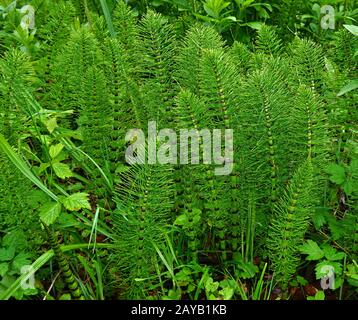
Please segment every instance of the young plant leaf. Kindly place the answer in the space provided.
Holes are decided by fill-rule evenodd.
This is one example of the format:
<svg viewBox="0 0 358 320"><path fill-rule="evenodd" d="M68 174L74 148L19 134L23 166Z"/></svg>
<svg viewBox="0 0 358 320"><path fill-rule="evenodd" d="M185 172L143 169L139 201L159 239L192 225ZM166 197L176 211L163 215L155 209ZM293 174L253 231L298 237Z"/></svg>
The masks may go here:
<svg viewBox="0 0 358 320"><path fill-rule="evenodd" d="M91 209L91 205L90 205L88 197L89 195L86 193L76 193L67 197L61 197L61 200L64 206L67 210L74 211L78 211L82 209Z"/></svg>
<svg viewBox="0 0 358 320"><path fill-rule="evenodd" d="M55 173L59 178L64 179L69 178L73 176L73 174L69 166L66 164L58 162L54 163L53 162L52 166L55 172Z"/></svg>
<svg viewBox="0 0 358 320"><path fill-rule="evenodd" d="M40 218L43 223L48 226L54 223L60 214L61 210L61 204L58 202L51 202L46 204L41 208L40 213Z"/></svg>
<svg viewBox="0 0 358 320"><path fill-rule="evenodd" d="M318 260L324 257L324 253L322 249L319 247L317 243L311 240L307 240L307 242L300 247L300 252L303 254L307 254L306 260Z"/></svg>
<svg viewBox="0 0 358 320"><path fill-rule="evenodd" d="M62 143L58 143L60 144L53 145L52 144L50 148L49 149L49 153L51 158L53 159L57 157L61 152L63 150L64 146Z"/></svg>

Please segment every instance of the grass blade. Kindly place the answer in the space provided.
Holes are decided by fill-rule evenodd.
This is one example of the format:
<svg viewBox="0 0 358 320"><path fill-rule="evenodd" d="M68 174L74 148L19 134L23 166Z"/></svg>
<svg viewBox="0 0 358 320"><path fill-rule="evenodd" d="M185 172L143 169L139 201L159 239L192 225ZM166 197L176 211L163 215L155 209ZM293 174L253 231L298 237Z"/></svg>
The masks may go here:
<svg viewBox="0 0 358 320"><path fill-rule="evenodd" d="M106 0L100 0L101 5L104 16L111 36L114 37L115 37L116 34L113 25L111 15L108 5Z"/></svg>
<svg viewBox="0 0 358 320"><path fill-rule="evenodd" d="M21 172L26 177L50 197L57 202L58 201L58 197L44 185L44 183L34 174L26 163L26 162L21 159L20 157L13 149L2 134L0 134L0 150L1 150L7 155L10 160Z"/></svg>

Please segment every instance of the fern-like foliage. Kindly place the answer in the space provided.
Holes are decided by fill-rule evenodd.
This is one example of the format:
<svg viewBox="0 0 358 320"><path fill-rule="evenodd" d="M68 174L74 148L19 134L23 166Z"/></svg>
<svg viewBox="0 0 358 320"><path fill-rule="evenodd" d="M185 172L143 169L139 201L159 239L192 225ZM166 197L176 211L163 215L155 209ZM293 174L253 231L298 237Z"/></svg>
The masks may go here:
<svg viewBox="0 0 358 320"><path fill-rule="evenodd" d="M174 121L171 115L173 107L173 101L176 91L173 76L173 65L175 54L175 35L172 26L168 23L164 17L150 10L141 22L140 29L140 33L142 52L142 61L140 65L140 72L142 81L141 90L143 98L143 102L146 109L146 120L156 120L159 126L169 126Z"/></svg>
<svg viewBox="0 0 358 320"><path fill-rule="evenodd" d="M188 89L193 92L198 93L201 87L200 80L201 61L205 50L212 49L218 49L223 47L224 43L214 28L201 25L194 25L188 32L180 49L180 53L178 59L177 76L179 79L181 86Z"/></svg>
<svg viewBox="0 0 358 320"><path fill-rule="evenodd" d="M112 163L110 149L112 141L111 136L113 125L113 114L112 103L109 99L109 91L107 87L104 73L96 67L90 67L85 75L83 89L81 93L81 109L80 116L78 120L78 124L83 136L83 150L104 170L108 173L114 170L114 160ZM97 175L94 181L94 186L103 186L104 184L99 171L95 170Z"/></svg>
<svg viewBox="0 0 358 320"><path fill-rule="evenodd" d="M33 91L38 81L36 76L35 67L26 54L16 49L10 49L0 60L0 127L1 131L11 143L15 143L19 137L19 134L24 127L29 112L22 98L25 91Z"/></svg>
<svg viewBox="0 0 358 320"><path fill-rule="evenodd" d="M138 51L141 47L138 47L139 43L139 31L137 23L137 19L135 13L123 1L118 1L116 6L113 12L113 25L116 33L116 37L122 45L124 49L131 58L135 65L140 62L140 55Z"/></svg>
<svg viewBox="0 0 358 320"><path fill-rule="evenodd" d="M44 0L45 9L37 21L45 22L26 40L40 41L33 52L10 48L0 59L0 130L12 145L25 152L30 166L34 165L50 189L54 185L60 194L77 189L90 195L91 204L105 212L106 221L95 221L97 225L115 244L110 263L111 277L115 278L122 298L145 298L158 292L158 274L166 291L168 266L161 252L168 252L166 240L170 237L180 265L198 265L204 268L214 262L213 280L219 280L217 270L233 271L232 264L238 261L252 262L254 256L263 254L268 257L280 287L285 289L299 266L298 247L304 238L312 215L318 207L327 206L327 197L322 198L327 186L326 168L335 144L344 146L344 157L353 150L356 127L355 92L348 92L343 98L336 93L356 75L356 39L346 32L338 32L328 57L321 47L311 40L296 38L286 47L273 26L263 25L255 40L249 45L239 42L229 46L212 26L194 23L186 30L187 19L172 21L165 16L150 10L139 15L127 5L128 1L113 1L112 19L115 36L108 31L107 21L101 13L100 0L63 1L53 5ZM189 139L188 164L152 165L126 164L125 153L128 142L124 139L129 129L146 129L149 120L157 120L157 129L172 128L179 134L182 128L203 135L203 128L213 138L213 130L233 130L234 153L233 170L229 176L215 174L220 164L215 163L211 152L211 163L203 163L204 144L214 144L201 137L199 164L191 164L193 140ZM31 246L38 238L37 209L49 200L29 191L33 187L11 164L4 155L0 155L0 238L3 232L24 233ZM71 179L65 183L49 173L54 161L65 160L73 170ZM61 261L68 284L80 295L66 261ZM345 197L343 207L354 211L356 194ZM353 178L355 161L351 159L345 167L347 179ZM48 157L48 149L62 148L59 141L65 146L55 159ZM302 10L303 1L284 0L293 13L296 3ZM50 118L55 130L45 128ZM58 245L53 237L52 246L58 251ZM7 22L5 31L9 33L11 23ZM223 142L218 148L224 157ZM63 114L71 114L71 119L63 119ZM137 7L145 8L143 0ZM70 161L72 154L77 161Z"/></svg>
<svg viewBox="0 0 358 320"><path fill-rule="evenodd" d="M41 193L36 192L29 180L18 171L7 157L7 156L0 151L0 238L4 233L9 234L20 234L23 238L22 245L25 250L31 248L35 250L43 242L42 233L39 223L38 211L41 201Z"/></svg>
<svg viewBox="0 0 358 320"><path fill-rule="evenodd" d="M282 42L278 35L277 34L275 28L271 26L265 25L263 25L259 31L257 36L256 43L256 48L257 50L266 54L273 55L279 55L282 50Z"/></svg>
<svg viewBox="0 0 358 320"><path fill-rule="evenodd" d="M306 85L314 90L312 91L320 90L322 83L321 83L324 71L324 54L322 48L311 40L295 38L290 48L292 61L292 66L294 69L297 76L297 80L301 83Z"/></svg>
<svg viewBox="0 0 358 320"><path fill-rule="evenodd" d="M194 221L184 229L182 235L185 240L180 242L185 244L183 249L187 254L188 259L198 260L198 252L206 249L210 244L207 237L208 226L201 223L207 222L205 215L205 206L207 194L211 190L204 190L205 180L212 169L201 163L194 165L178 165L174 171L174 181L176 182L175 191L174 213L178 216L194 216L195 212L201 219L195 223ZM190 129L199 132L204 129L211 119L208 115L206 105L194 94L187 90L183 90L177 95L175 109L176 129ZM204 137L203 137L199 144L200 153L202 154ZM193 156L189 151L187 158L190 164ZM200 156L201 161L204 159Z"/></svg>
<svg viewBox="0 0 358 320"><path fill-rule="evenodd" d="M326 161L329 150L328 125L328 120L324 104L318 96L311 89L304 86L300 86L297 91L294 101L292 111L295 115L295 121L290 120L290 130L294 138L296 139L291 142L296 144L292 152L295 153L294 158L298 164L306 158L309 157L314 161L318 163Z"/></svg>
<svg viewBox="0 0 358 320"><path fill-rule="evenodd" d="M245 199L248 190L255 190L259 186L261 187L255 192L257 199L258 220L267 218L267 210L270 211L270 206L275 203L279 194L283 182L288 170L287 165L290 161L287 155L289 149L287 131L284 122L287 116L286 112L290 100L290 96L279 73L277 73L272 69L267 67L260 71L255 71L244 86L240 95L240 105L238 117L238 139L236 143L239 145L235 160L238 164L240 172L240 188L245 194L241 194Z"/></svg>
<svg viewBox="0 0 358 320"><path fill-rule="evenodd" d="M358 60L355 55L358 49L358 40L356 36L344 29L337 31L336 37L336 41L333 42L335 46L332 51L331 55L333 60L339 65L342 72L346 72L348 77L353 76L351 77L357 76L357 68Z"/></svg>
<svg viewBox="0 0 358 320"><path fill-rule="evenodd" d="M39 34L38 36L44 44L41 48L41 62L43 65L43 72L45 77L43 80L46 87L46 91L48 91L47 87L50 87L52 79L50 74L52 70L57 56L65 46L70 35L71 29L71 25L73 24L75 15L75 10L71 2L60 2L57 7L50 6L50 11L47 17L45 25L39 29Z"/></svg>
<svg viewBox="0 0 358 320"><path fill-rule="evenodd" d="M91 0L71 0L72 5L73 5L76 10L76 15L80 18L81 22L86 22L90 14L90 12L94 12L98 13L99 11L99 1Z"/></svg>
<svg viewBox="0 0 358 320"><path fill-rule="evenodd" d="M314 202L312 200L313 174L313 170L310 157L296 171L283 195L274 207L274 217L271 222L269 229L267 244L269 249L269 256L272 263L272 267L275 273L275 278L284 289L286 289L290 280L295 273L300 261L298 247L302 242L308 227L309 221L312 215Z"/></svg>
<svg viewBox="0 0 358 320"><path fill-rule="evenodd" d="M174 187L172 179L172 168L165 166L138 165L140 166L133 166L120 175L120 182L117 187L117 191L115 197L117 204L117 208L113 213L112 218L116 234L115 244L118 246L113 254L112 259L119 268L122 284L126 289L126 297L135 298L144 298L151 284L150 277L155 274L157 262L157 252L155 246L162 249L165 245L165 241L164 237L167 223L170 223L171 212Z"/></svg>
<svg viewBox="0 0 358 320"><path fill-rule="evenodd" d="M230 49L230 53L232 56L236 66L239 73L245 76L250 66L252 54L245 44L241 43L242 42L235 41Z"/></svg>
<svg viewBox="0 0 358 320"><path fill-rule="evenodd" d="M92 32L85 26L77 27L71 33L69 40L63 51L58 54L53 70L53 79L54 83L50 93L55 105L53 109L68 110L73 110L77 113L79 108L77 101L81 98L79 96L87 70L92 66L97 65L102 59L97 40Z"/></svg>
<svg viewBox="0 0 358 320"><path fill-rule="evenodd" d="M124 161L125 142L124 138L128 130L134 128L140 128L143 126L142 121L146 117L139 91L138 76L137 67L129 54L117 39L110 38L104 41L102 49L104 60L103 69L106 76L107 86L109 90L111 103L112 103L113 125L111 136L112 141L111 146L112 162Z"/></svg>
<svg viewBox="0 0 358 320"><path fill-rule="evenodd" d="M237 90L238 72L231 55L224 50L223 43L215 30L205 27L194 27L188 33L184 42L184 46L178 59L178 75L179 83L185 90L179 97L179 114L181 125L183 125L183 119L187 119L186 127L198 129L232 129L234 125L234 120L237 110ZM193 210L200 210L202 220L205 224L208 231L206 238L196 242L196 248L200 247L204 250L213 247L222 252L225 259L226 251L237 247L238 238L233 238L229 230L234 230L238 221L238 213L234 203L236 196L236 181L230 177L220 177L214 175L214 165L199 166L187 174L179 171L177 174L178 190L188 190L187 186L191 184L196 188L197 198L189 193L179 191L179 203L185 203L189 209L184 209L185 212ZM189 240L190 247L194 248L193 241ZM190 92L196 92L195 96Z"/></svg>

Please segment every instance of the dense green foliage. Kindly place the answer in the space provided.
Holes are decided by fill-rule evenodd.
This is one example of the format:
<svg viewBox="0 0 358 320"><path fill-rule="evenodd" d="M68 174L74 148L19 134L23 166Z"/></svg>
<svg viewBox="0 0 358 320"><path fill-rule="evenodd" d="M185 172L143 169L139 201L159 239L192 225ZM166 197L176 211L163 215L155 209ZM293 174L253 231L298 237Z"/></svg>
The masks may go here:
<svg viewBox="0 0 358 320"><path fill-rule="evenodd" d="M0 0L0 299L135 299L306 299L308 282L316 287L312 299L322 296L320 282L328 268L334 268L335 284L324 293L336 299L356 299L358 291L358 224L357 62L358 37L351 25L341 26L357 15L357 9L347 1L338 1L336 30L322 30L314 2L308 1L138 1L42 0L12 2ZM216 164L127 164L124 153L130 142L125 140L128 130L136 128L147 132L149 121L156 121L158 129L233 130L234 161L231 175L215 175ZM23 288L16 279L24 273L21 268L34 262L36 283L33 288ZM28 3L35 9L35 21L29 12L18 10ZM206 139L199 144L201 152Z"/></svg>

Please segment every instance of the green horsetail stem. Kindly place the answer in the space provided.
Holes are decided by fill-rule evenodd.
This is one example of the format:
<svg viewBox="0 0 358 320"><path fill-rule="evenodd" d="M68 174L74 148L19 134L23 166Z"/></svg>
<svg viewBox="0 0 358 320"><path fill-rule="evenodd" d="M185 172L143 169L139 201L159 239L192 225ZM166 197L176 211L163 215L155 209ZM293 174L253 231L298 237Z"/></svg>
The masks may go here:
<svg viewBox="0 0 358 320"><path fill-rule="evenodd" d="M51 247L53 248L58 264L64 276L64 279L67 285L70 290L72 297L78 300L83 300L85 299L82 293L75 277L66 258L61 250L58 240L54 233L45 225L43 224L48 235Z"/></svg>

